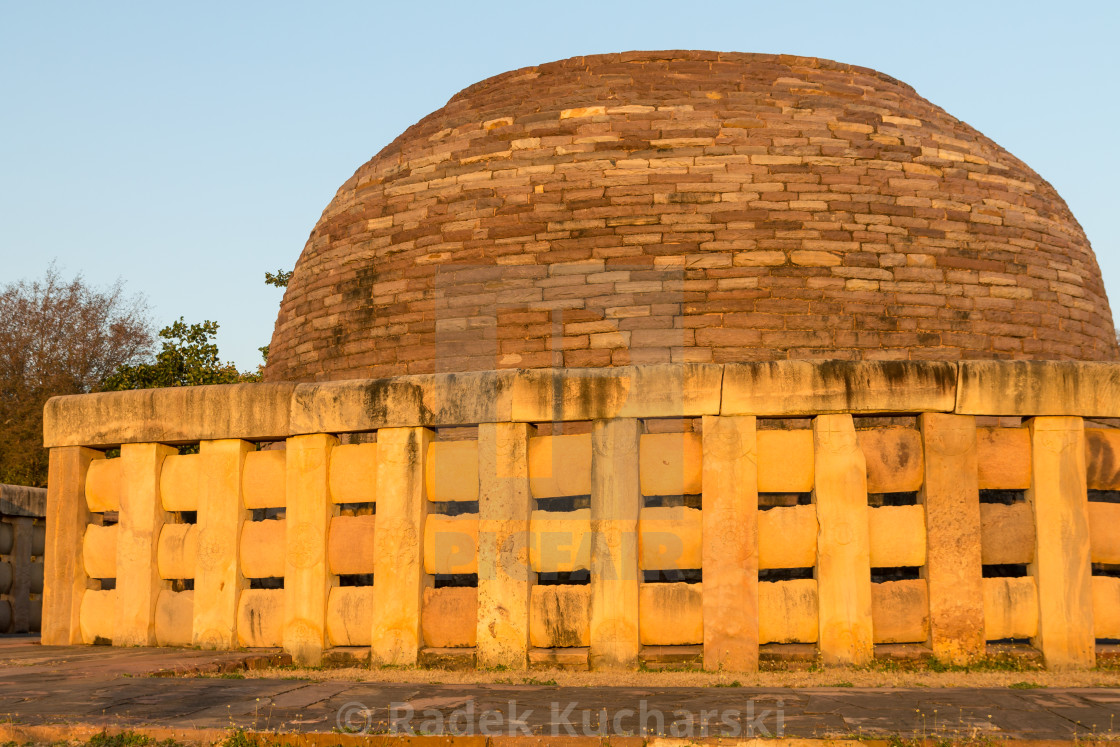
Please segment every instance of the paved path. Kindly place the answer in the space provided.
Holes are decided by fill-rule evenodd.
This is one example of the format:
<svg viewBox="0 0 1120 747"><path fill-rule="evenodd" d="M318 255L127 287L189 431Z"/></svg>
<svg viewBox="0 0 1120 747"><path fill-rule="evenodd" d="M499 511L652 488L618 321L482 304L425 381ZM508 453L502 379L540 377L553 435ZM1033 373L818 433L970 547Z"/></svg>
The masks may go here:
<svg viewBox="0 0 1120 747"><path fill-rule="evenodd" d="M645 732L687 737L742 735L804 737L865 735L1010 737L1026 739L1069 739L1075 736L1120 736L1120 689L801 689L711 688L580 688L522 685L431 685L254 679L250 670L245 679L152 677L155 671L219 670L242 666L250 655L173 649L115 649L104 647L41 647L32 639L0 639L0 719L23 724L75 723L104 726L246 729L330 732L335 730L382 733L393 730L449 734L633 735Z"/></svg>

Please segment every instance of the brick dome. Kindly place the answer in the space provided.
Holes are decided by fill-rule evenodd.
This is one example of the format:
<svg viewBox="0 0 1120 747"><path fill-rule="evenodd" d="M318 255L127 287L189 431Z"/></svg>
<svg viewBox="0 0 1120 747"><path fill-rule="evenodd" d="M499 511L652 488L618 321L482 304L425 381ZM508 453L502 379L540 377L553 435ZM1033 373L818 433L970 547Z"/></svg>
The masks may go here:
<svg viewBox="0 0 1120 747"><path fill-rule="evenodd" d="M1005 150L886 74L824 60L784 56L675 51L626 53L575 58L501 74L468 88L398 137L345 182L316 225L295 268L277 319L265 376L270 380L317 380L518 367L601 366L677 361L724 362L796 358L893 359L1008 358L1110 360L1118 358L1112 318L1096 259L1080 226L1054 188Z"/></svg>

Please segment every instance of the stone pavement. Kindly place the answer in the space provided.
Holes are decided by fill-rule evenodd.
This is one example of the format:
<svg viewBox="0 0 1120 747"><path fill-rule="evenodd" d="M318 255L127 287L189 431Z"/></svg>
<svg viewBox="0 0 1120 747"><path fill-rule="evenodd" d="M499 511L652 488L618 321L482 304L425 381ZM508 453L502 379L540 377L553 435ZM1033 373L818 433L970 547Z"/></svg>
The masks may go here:
<svg viewBox="0 0 1120 747"><path fill-rule="evenodd" d="M575 736L623 736L650 733L689 738L732 736L838 737L864 736L1012 738L1038 740L1120 736L1120 689L924 689L590 687L586 688L501 684L457 685L257 679L247 670L244 678L150 676L158 672L219 672L261 665L270 654L169 649L121 649L105 647L40 647L35 638L0 638L0 719L11 727L58 724L129 728L227 729L375 733L398 731L420 734L451 734Z"/></svg>

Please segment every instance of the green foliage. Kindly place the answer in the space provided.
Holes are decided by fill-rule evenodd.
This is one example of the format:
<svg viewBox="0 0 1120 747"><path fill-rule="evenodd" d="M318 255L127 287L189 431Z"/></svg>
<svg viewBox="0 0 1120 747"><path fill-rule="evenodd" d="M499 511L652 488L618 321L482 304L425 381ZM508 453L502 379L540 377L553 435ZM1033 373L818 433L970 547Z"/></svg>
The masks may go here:
<svg viewBox="0 0 1120 747"><path fill-rule="evenodd" d="M156 356L154 361L122 366L102 382L101 390L109 391L216 384L227 384L260 380L260 373L240 373L234 364L220 361L218 346L213 341L219 327L218 323L207 320L198 324L186 324L182 318L160 331L159 336L163 340L162 349Z"/></svg>
<svg viewBox="0 0 1120 747"><path fill-rule="evenodd" d="M258 747L258 741L249 735L241 728L237 728L230 732L227 736L217 747Z"/></svg>
<svg viewBox="0 0 1120 747"><path fill-rule="evenodd" d="M286 288L292 276L292 271L280 269L275 274L265 271L265 283L273 286Z"/></svg>
<svg viewBox="0 0 1120 747"><path fill-rule="evenodd" d="M89 739L85 747L181 747L181 744L172 739L158 741L149 736L131 731L125 731L113 734L102 731Z"/></svg>

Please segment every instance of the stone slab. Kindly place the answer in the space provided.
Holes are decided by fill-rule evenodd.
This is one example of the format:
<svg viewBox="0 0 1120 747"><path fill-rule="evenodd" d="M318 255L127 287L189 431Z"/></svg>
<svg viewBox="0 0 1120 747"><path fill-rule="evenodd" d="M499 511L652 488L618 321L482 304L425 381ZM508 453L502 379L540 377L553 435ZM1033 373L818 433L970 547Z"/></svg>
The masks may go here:
<svg viewBox="0 0 1120 747"><path fill-rule="evenodd" d="M338 433L368 431L388 427L433 427L510 421L511 388L523 372L516 370L406 376L382 379L363 379L300 384L294 389L291 400L291 433Z"/></svg>
<svg viewBox="0 0 1120 747"><path fill-rule="evenodd" d="M220 439L273 440L289 435L289 404L296 385L292 383L255 383L164 388L53 397L44 407L44 446L48 448L59 446L113 447L125 443L159 442L168 444Z"/></svg>
<svg viewBox="0 0 1120 747"><path fill-rule="evenodd" d="M1112 363L1061 361L961 361L956 411L961 414L1011 416L1045 416L1120 417L1120 366Z"/></svg>
<svg viewBox="0 0 1120 747"><path fill-rule="evenodd" d="M770 362L727 364L724 368L721 409L722 415L754 415L762 417L786 417L834 413L863 413L952 412L956 402L956 364L944 362L887 361L883 362L811 361L776 361Z"/></svg>
<svg viewBox="0 0 1120 747"><path fill-rule="evenodd" d="M13 516L44 517L46 513L47 499L47 489L18 485L0 484L0 515Z"/></svg>
<svg viewBox="0 0 1120 747"><path fill-rule="evenodd" d="M513 388L512 419L521 422L553 422L621 418L696 417L719 414L722 366L709 364L662 364L598 369L548 369L520 371Z"/></svg>

